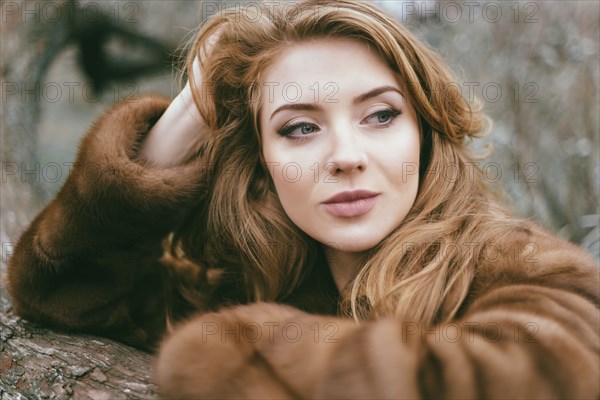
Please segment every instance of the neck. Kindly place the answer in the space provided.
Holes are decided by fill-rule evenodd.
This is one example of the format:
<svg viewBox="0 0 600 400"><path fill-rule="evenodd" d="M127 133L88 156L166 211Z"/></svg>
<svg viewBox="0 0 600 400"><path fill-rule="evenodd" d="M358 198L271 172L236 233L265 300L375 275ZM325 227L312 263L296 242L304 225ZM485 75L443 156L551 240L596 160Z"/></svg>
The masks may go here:
<svg viewBox="0 0 600 400"><path fill-rule="evenodd" d="M366 252L346 252L337 250L330 247L324 246L324 252L335 283L339 291L341 292L351 278L354 277L362 263L361 260Z"/></svg>

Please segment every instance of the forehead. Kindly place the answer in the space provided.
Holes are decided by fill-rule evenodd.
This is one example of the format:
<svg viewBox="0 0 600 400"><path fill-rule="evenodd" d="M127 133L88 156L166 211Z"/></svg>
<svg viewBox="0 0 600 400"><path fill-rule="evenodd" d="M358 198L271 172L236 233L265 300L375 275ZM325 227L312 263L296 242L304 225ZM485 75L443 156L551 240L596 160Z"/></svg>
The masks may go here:
<svg viewBox="0 0 600 400"><path fill-rule="evenodd" d="M354 39L319 39L294 44L285 49L275 60L265 72L262 88L261 109L266 111L275 108L277 104L299 102L322 102L335 93L358 92L362 93L374 87L387 85L399 86L398 77L373 47L362 41Z"/></svg>

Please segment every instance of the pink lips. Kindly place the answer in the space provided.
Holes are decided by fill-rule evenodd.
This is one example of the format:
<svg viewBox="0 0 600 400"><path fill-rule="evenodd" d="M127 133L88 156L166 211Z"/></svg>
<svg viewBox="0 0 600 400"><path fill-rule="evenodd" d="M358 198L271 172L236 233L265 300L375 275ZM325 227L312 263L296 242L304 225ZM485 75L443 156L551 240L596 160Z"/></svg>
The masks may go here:
<svg viewBox="0 0 600 400"><path fill-rule="evenodd" d="M377 199L378 193L362 190L358 190L354 191L347 191L336 194L322 203L326 210L335 216L340 217L355 217L363 215L370 211L373 207Z"/></svg>

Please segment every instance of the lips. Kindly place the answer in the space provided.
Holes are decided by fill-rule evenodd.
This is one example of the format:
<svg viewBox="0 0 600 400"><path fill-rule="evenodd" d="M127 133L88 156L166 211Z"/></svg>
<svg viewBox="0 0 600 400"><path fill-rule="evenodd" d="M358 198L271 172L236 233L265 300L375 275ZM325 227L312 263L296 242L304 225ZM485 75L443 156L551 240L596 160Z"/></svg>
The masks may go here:
<svg viewBox="0 0 600 400"><path fill-rule="evenodd" d="M322 203L327 204L339 203L352 202L358 200L370 198L378 195L378 193L372 192L365 190L358 190L354 191L349 191L341 192L331 197Z"/></svg>
<svg viewBox="0 0 600 400"><path fill-rule="evenodd" d="M380 193L371 192L364 190L358 190L356 191L348 191L339 193L331 197L322 203L325 209L334 216L347 218L360 216L369 212L374 206Z"/></svg>

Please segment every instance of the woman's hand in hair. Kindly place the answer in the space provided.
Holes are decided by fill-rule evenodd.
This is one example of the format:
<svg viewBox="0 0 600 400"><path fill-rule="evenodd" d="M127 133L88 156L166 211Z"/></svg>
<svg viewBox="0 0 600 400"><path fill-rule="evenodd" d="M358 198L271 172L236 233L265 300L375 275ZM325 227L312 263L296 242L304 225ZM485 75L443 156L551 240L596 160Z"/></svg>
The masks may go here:
<svg viewBox="0 0 600 400"><path fill-rule="evenodd" d="M193 99L190 81L188 81L185 86L150 130L138 153L138 159L143 162L161 167L173 166L186 162L196 154L203 140L205 123ZM197 93L203 93L203 84L200 64L197 56L193 62L193 81L197 89ZM218 32L211 36L202 49L205 53L210 52L218 37Z"/></svg>

